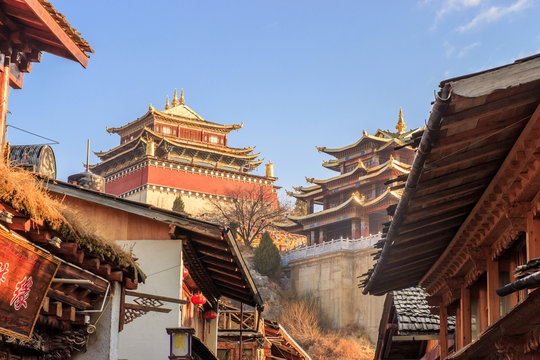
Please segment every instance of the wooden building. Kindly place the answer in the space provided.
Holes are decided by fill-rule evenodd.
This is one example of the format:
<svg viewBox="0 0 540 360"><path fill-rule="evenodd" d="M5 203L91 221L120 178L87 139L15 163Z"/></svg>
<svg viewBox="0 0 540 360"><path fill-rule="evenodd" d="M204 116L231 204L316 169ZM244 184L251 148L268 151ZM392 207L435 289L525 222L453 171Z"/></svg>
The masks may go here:
<svg viewBox="0 0 540 360"><path fill-rule="evenodd" d="M235 360L240 359L240 352L242 355L242 360L270 360L274 359L297 360L311 360L311 358L296 342L278 322L264 319L256 312L248 309L239 309L231 306L223 305L219 318L218 355L219 360Z"/></svg>
<svg viewBox="0 0 540 360"><path fill-rule="evenodd" d="M285 230L307 236L309 246L329 240L343 238L355 239L379 232L382 228L382 223L388 221L386 207L397 202L401 192L393 189L386 181L397 176L408 174L415 152L407 145L417 137L419 129L406 131L401 108L396 128L397 132L379 129L373 136L364 131L363 136L357 142L341 148L333 149L317 146L317 150L336 158L322 164L326 168L340 173L336 176L321 180L306 177L306 181L314 185L293 188L297 193L288 192L289 195L307 203L307 214L287 217L292 223L279 225ZM323 206L320 211L315 211L315 205Z"/></svg>
<svg viewBox="0 0 540 360"><path fill-rule="evenodd" d="M46 52L78 62L85 68L88 63L88 53L93 53L91 47L67 21L64 15L60 13L46 0L1 0L0 20L2 24L0 34L2 44L0 48L0 159L4 151L6 118L9 88L22 89L24 74L31 72L32 62L40 62L42 53Z"/></svg>
<svg viewBox="0 0 540 360"><path fill-rule="evenodd" d="M120 295L126 288L136 290L138 282L144 281L145 276L136 263L132 255L91 229L87 223L57 202L52 200L37 186L34 177L22 170L15 171L0 164L0 245L0 359L14 360L115 358L116 348L111 345L118 336L118 324L120 313L112 311L114 304L120 304Z"/></svg>
<svg viewBox="0 0 540 360"><path fill-rule="evenodd" d="M217 353L217 321L212 315L212 311L217 316L219 311L218 304L225 297L252 307L257 314L263 311L263 303L235 241L229 230L215 224L194 219L184 214L125 199L65 182L50 180L47 184L47 189L52 196L61 200L65 206L92 219L92 223L98 224L96 231L101 236L131 250L137 257L138 263L148 276L137 292L125 291L121 294L120 310L121 314L118 354L120 359L135 359L166 358L169 354L170 340L164 329L183 327L192 333L193 349L193 359L213 359ZM134 339L145 339L135 343Z"/></svg>
<svg viewBox="0 0 540 360"><path fill-rule="evenodd" d="M438 306L441 323L450 315L456 315L455 351L450 354L441 346L441 359L540 359L540 319L538 312L540 293L535 280L520 281L515 278L514 271L518 265L532 264L540 255L539 223L540 161L540 54L498 68L443 81L418 148L404 191L376 258L378 262L364 283L366 293L381 295L387 292L416 285L423 287L429 295L428 302ZM443 325L440 332L440 343L446 343L449 337ZM499 297L496 290L509 284L518 291L503 291Z"/></svg>
<svg viewBox="0 0 540 360"><path fill-rule="evenodd" d="M387 294L380 323L375 356L375 360L407 359L426 360L433 360L439 357L439 315L434 315L426 299L427 295L419 286L405 289L392 291ZM448 317L448 333L453 333L455 326L455 317ZM453 340L450 340L449 347L453 347Z"/></svg>
<svg viewBox="0 0 540 360"><path fill-rule="evenodd" d="M185 104L183 92L178 100L176 90L171 105L167 99L165 109L160 111L151 106L146 113L139 118L119 128L108 128L107 132L120 136L120 145L108 151L95 153L102 161L90 167L92 172L106 178L106 192L128 199L148 203L166 209L171 209L176 198L181 197L186 212L195 215L208 212L212 200L230 201L231 191L252 191L263 186L269 202L277 204L277 188L274 184L273 163L266 164L266 176L251 174L263 161L258 159L258 153L253 153L254 148L234 148L228 146L228 135L231 131L240 129L243 124L223 125L207 121Z"/></svg>

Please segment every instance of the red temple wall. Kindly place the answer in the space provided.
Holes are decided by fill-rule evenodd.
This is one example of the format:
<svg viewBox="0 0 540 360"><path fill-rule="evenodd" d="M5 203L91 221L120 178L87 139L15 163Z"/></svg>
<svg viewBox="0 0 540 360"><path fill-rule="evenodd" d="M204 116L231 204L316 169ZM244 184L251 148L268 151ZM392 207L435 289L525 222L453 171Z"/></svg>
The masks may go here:
<svg viewBox="0 0 540 360"><path fill-rule="evenodd" d="M245 190L250 190L262 185L271 189L273 185L269 184L252 183L225 178L218 176L212 176L204 173L181 171L174 169L151 166L146 166L138 170L111 181L106 184L106 192L112 194L119 195L139 187L146 184L151 184L197 192L207 193L217 195L228 196L228 191L240 189ZM277 204L277 193L272 193L272 202Z"/></svg>

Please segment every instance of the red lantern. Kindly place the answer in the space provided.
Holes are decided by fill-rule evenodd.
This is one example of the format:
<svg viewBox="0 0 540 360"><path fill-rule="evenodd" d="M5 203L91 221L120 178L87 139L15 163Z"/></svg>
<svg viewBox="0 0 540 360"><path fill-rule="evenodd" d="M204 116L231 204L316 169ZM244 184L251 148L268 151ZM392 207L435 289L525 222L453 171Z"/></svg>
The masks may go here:
<svg viewBox="0 0 540 360"><path fill-rule="evenodd" d="M189 274L188 270L184 267L183 270L183 278L186 278Z"/></svg>
<svg viewBox="0 0 540 360"><path fill-rule="evenodd" d="M216 319L217 317L217 312L213 310L208 310L203 313L203 318L206 320Z"/></svg>
<svg viewBox="0 0 540 360"><path fill-rule="evenodd" d="M206 303L207 299L201 294L197 294L191 297L191 302L196 305L202 305Z"/></svg>

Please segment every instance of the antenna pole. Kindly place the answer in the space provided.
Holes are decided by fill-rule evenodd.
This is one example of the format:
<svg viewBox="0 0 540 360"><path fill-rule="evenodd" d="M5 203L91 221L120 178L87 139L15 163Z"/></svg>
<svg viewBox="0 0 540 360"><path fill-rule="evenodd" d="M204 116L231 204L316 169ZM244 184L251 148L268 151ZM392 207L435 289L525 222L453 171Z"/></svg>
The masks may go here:
<svg viewBox="0 0 540 360"><path fill-rule="evenodd" d="M90 139L88 139L87 142L87 155L86 168L86 172L89 172L89 160L90 144Z"/></svg>

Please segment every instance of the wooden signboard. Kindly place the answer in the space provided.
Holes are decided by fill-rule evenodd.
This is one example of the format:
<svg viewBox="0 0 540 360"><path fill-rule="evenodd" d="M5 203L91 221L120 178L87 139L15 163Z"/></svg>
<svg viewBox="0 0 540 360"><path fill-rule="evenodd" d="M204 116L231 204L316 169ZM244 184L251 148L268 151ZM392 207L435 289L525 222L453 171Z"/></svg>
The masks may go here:
<svg viewBox="0 0 540 360"><path fill-rule="evenodd" d="M0 333L8 335L26 341L30 338L46 294L60 264L60 260L41 250L25 240L0 228Z"/></svg>

